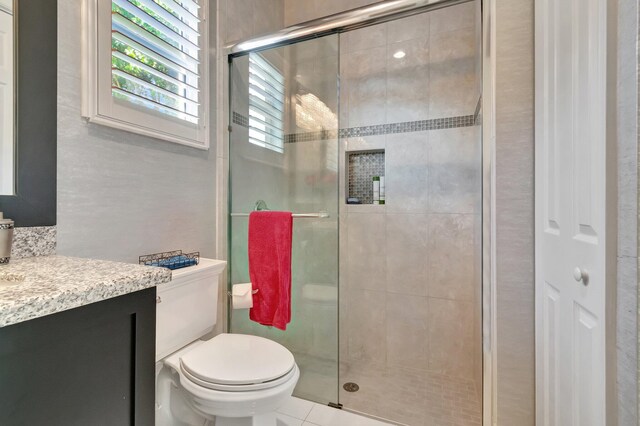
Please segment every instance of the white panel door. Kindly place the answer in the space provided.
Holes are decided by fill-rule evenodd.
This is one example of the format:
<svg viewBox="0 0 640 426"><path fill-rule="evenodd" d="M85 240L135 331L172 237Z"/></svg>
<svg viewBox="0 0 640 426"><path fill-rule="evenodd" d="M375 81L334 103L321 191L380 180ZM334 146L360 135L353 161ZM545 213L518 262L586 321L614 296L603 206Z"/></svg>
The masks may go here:
<svg viewBox="0 0 640 426"><path fill-rule="evenodd" d="M605 425L606 401L605 314L606 290L605 286L606 164L606 0L536 0L535 56L536 134L535 198L536 210L536 383L537 425L573 426Z"/></svg>

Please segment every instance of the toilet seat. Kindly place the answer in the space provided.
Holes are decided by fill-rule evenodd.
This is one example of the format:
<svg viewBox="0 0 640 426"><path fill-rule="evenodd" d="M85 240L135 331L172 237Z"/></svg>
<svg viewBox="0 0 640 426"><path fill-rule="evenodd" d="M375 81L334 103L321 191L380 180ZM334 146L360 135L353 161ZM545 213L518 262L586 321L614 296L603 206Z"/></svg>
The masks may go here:
<svg viewBox="0 0 640 426"><path fill-rule="evenodd" d="M266 382L241 385L228 385L205 381L193 376L187 371L181 368L181 372L184 377L195 384L208 389L229 392L242 392L267 389L269 388L278 386L290 380L296 373L295 368L293 368L285 375L279 378Z"/></svg>
<svg viewBox="0 0 640 426"><path fill-rule="evenodd" d="M180 356L180 370L184 377L193 383L208 389L233 392L239 392L266 389L277 386L290 380L296 373L294 358L290 351L283 346L270 340L257 336L237 334L221 334L208 341L196 346Z"/></svg>

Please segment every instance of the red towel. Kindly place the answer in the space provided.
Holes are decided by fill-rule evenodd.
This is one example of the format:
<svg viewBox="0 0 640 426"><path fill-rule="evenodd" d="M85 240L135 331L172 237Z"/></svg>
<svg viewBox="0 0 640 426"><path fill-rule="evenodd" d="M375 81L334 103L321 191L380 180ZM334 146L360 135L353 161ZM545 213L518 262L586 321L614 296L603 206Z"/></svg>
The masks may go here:
<svg viewBox="0 0 640 426"><path fill-rule="evenodd" d="M249 271L253 291L259 290L253 296L253 306L250 310L250 319L263 325L272 326L284 330L291 319L291 270L292 230L293 220L291 212L264 211L255 211L250 214L249 221L248 247Z"/></svg>

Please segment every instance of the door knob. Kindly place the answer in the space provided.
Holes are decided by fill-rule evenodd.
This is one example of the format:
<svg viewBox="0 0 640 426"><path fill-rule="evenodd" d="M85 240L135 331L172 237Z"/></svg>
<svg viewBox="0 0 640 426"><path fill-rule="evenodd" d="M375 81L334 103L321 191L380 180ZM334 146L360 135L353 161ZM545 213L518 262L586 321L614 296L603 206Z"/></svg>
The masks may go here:
<svg viewBox="0 0 640 426"><path fill-rule="evenodd" d="M578 267L576 267L573 272L573 276L576 281L578 282L582 281L584 285L588 284L589 277L588 272Z"/></svg>

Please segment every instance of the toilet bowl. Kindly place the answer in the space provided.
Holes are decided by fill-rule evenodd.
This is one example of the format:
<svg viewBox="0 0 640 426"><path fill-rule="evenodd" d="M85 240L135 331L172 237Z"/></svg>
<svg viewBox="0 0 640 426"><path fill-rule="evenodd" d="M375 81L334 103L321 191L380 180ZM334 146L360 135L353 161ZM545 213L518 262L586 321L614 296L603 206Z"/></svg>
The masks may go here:
<svg viewBox="0 0 640 426"><path fill-rule="evenodd" d="M221 334L208 341L198 341L164 359L164 364L170 368L178 379L175 384L181 387L187 403L204 418L216 421L216 426L236 425L269 426L276 426L275 412L292 394L300 374L291 352L278 343L260 337L240 334Z"/></svg>
<svg viewBox="0 0 640 426"><path fill-rule="evenodd" d="M182 271L174 272L173 281L168 286L158 288L156 367L156 426L214 425L221 426L276 426L276 412L291 396L299 378L300 371L291 352L283 346L271 340L256 336L224 333L207 340L198 340L210 331L215 321L215 303L199 313L198 303L202 303L202 296L213 294L211 286L212 275L205 270L200 273L196 270ZM211 324L211 328L201 329L205 324ZM214 281L217 292L217 274Z"/></svg>

